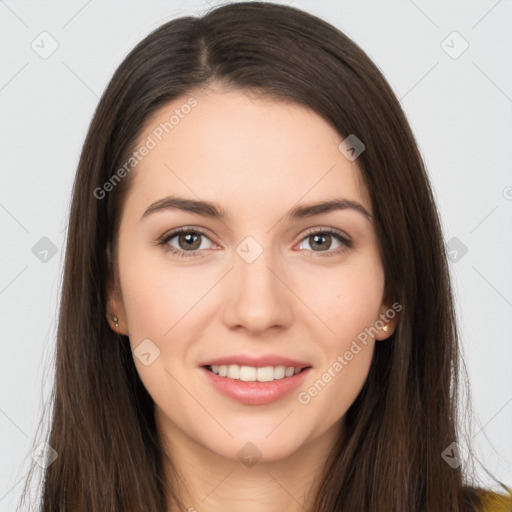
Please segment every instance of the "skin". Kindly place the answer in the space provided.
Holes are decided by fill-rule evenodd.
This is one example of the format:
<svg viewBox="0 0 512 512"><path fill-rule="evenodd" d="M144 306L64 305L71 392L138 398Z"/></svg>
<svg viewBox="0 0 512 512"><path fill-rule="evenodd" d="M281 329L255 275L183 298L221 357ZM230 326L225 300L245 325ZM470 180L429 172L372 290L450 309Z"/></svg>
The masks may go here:
<svg viewBox="0 0 512 512"><path fill-rule="evenodd" d="M389 331L380 331L306 406L297 400L298 391L309 389L366 328L373 325L393 304L384 297L384 274L373 220L354 210L346 209L288 222L283 216L296 205L343 197L358 202L372 214L370 197L361 180L357 162L348 160L337 148L343 139L321 116L302 106L258 97L239 91L212 88L193 94L199 104L137 164L121 216L118 243L118 282L113 275L109 283L107 315L113 329L129 336L132 349L148 338L161 353L148 367L134 357L139 376L153 399L160 438L184 482L180 487L186 506L199 511L307 511L326 459L344 426L344 415L357 396L367 378L375 342L384 342L395 330L397 316L388 322ZM302 388L269 405L245 405L224 396L211 386L199 366L205 360L242 352L252 355L278 354L306 361L313 367ZM149 205L171 194L216 202L230 215L225 221L176 210L159 211L140 219ZM157 245L158 238L181 226L206 232L199 240L203 256L180 257ZM190 93L161 108L146 124L140 134L141 142L188 100ZM351 238L354 246L335 254L344 245L334 237L321 244L305 232L310 228L332 228ZM240 257L235 248L249 235L260 244L264 252L251 264ZM243 465L236 454L249 441L263 454L253 467ZM186 252L188 246L176 236L166 244ZM112 312L119 318L119 328L111 321Z"/></svg>

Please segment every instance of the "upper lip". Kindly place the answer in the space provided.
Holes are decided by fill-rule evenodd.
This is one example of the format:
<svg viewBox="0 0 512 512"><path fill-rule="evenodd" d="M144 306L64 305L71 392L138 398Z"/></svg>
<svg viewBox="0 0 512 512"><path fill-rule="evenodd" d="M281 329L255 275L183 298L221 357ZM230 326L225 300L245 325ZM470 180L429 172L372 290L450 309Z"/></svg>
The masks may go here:
<svg viewBox="0 0 512 512"><path fill-rule="evenodd" d="M225 365L235 365L255 367L277 366L294 367L305 368L311 366L309 363L292 359L291 358L275 355L264 355L256 357L241 354L239 355L232 355L209 360L202 363L200 366Z"/></svg>

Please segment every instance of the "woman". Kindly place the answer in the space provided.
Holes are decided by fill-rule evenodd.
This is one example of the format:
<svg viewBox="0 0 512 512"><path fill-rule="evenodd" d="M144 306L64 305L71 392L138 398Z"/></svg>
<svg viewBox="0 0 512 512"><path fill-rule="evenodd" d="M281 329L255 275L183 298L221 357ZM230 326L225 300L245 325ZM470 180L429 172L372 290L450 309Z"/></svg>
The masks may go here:
<svg viewBox="0 0 512 512"><path fill-rule="evenodd" d="M442 233L428 178L406 119L387 82L363 51L333 26L298 9L267 3L250 2L222 6L199 18L185 17L168 22L144 39L121 64L100 101L84 145L73 192L58 332L55 399L49 445L58 456L45 468L41 510L176 511L180 510L437 511L510 510L511 500L468 485L457 435L458 343L451 289Z"/></svg>

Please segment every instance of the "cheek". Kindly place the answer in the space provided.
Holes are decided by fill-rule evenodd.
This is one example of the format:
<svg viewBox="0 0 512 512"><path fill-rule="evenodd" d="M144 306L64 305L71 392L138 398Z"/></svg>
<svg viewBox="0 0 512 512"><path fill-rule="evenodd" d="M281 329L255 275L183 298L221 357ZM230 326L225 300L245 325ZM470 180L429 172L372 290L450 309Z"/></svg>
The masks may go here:
<svg viewBox="0 0 512 512"><path fill-rule="evenodd" d="M308 300L318 315L330 329L332 342L342 349L344 343L375 322L378 317L383 298L384 286L384 274L379 258L374 254L369 254L364 257L354 257L351 261L328 273L319 280L318 274L314 283L310 281Z"/></svg>
<svg viewBox="0 0 512 512"><path fill-rule="evenodd" d="M359 394L367 378L371 363L374 345L374 341L369 341L366 345L361 344L349 346L346 351L342 351L330 358L329 362L325 367L320 369L313 379L298 393L297 400L303 416L313 421L317 430L322 431L333 425L343 417L354 402Z"/></svg>
<svg viewBox="0 0 512 512"><path fill-rule="evenodd" d="M156 254L159 249L152 247L150 251L138 250L135 246L133 251L127 250L120 255L119 267L124 305L129 325L130 335L164 339L169 332L187 313L200 299L205 290L206 286L202 287L197 275L182 268L172 268L161 255Z"/></svg>
<svg viewBox="0 0 512 512"><path fill-rule="evenodd" d="M328 279L318 282L316 287L308 289L315 291L308 296L317 309L315 310L331 331L316 339L325 355L323 361L305 387L299 390L297 399L303 410L304 414L319 422L318 427L331 424L343 416L359 394L367 378L373 354L375 332L371 328L379 318L379 309L381 305L384 287L384 275L380 261L374 253L364 258L352 260L353 265L340 266L339 270L330 274Z"/></svg>
<svg viewBox="0 0 512 512"><path fill-rule="evenodd" d="M130 343L139 376L148 392L157 404L167 404L171 395L176 406L183 407L188 397L180 392L180 387L172 377L173 374L181 382L185 381L182 364L169 364L176 360L182 361L187 353L190 334L182 330L187 326L188 312L193 312L192 306L198 302L200 286L190 287L191 274L165 266L147 251L126 250L119 261L120 279L125 311L128 322ZM148 348L144 351L150 353L151 361L148 366L137 356L138 348L144 342ZM149 339L151 344L143 341Z"/></svg>

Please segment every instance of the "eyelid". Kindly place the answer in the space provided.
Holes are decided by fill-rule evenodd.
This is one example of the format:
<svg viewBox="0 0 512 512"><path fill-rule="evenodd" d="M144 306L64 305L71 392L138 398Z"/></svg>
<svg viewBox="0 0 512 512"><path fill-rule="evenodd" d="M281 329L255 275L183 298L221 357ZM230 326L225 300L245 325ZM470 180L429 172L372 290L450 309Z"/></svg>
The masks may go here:
<svg viewBox="0 0 512 512"><path fill-rule="evenodd" d="M183 233L192 233L199 234L207 238L213 243L218 245L207 232L200 228L189 226L183 226L185 227L176 228L166 232L161 236L157 240L155 245L163 246L167 245L170 240ZM182 251L198 255L204 250L199 251ZM170 246L170 252L179 252L179 250Z"/></svg>
<svg viewBox="0 0 512 512"><path fill-rule="evenodd" d="M312 234L321 233L337 234L348 242L352 243L352 239L349 235L342 231L338 229L329 227L315 227L313 228L309 228L305 233L300 240L301 241Z"/></svg>
<svg viewBox="0 0 512 512"><path fill-rule="evenodd" d="M305 256L310 258L317 257L332 257L341 255L353 248L354 243L351 237L342 231L335 228L327 227L315 227L307 230L306 232L299 241L299 243L311 236L315 234L323 234L325 233L330 235L337 239L342 244L340 248L323 251L313 251L311 250L303 251Z"/></svg>

